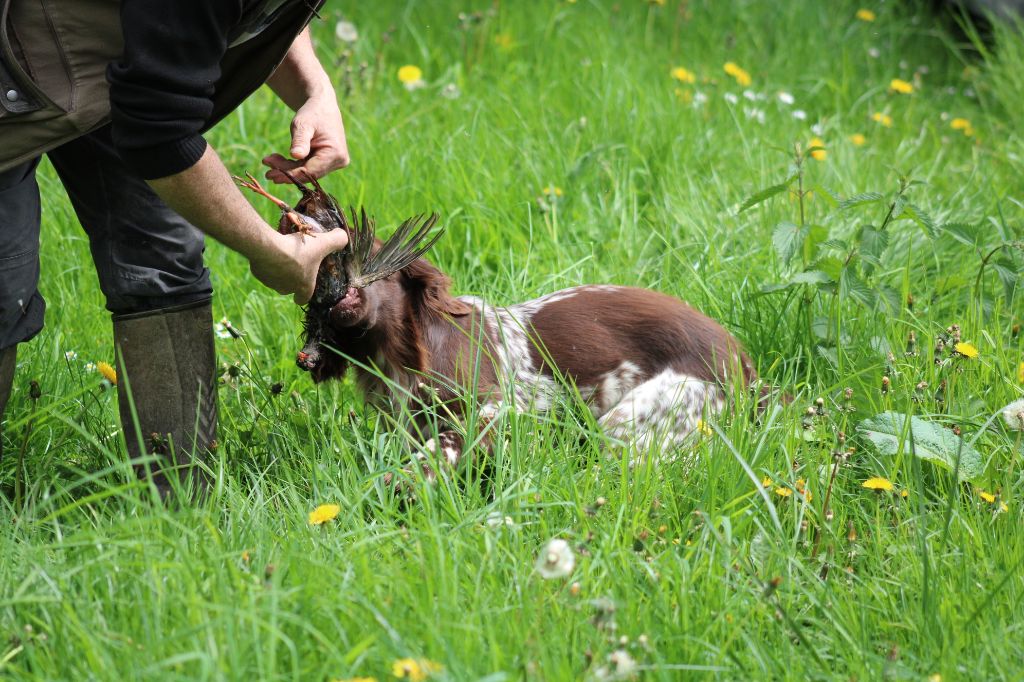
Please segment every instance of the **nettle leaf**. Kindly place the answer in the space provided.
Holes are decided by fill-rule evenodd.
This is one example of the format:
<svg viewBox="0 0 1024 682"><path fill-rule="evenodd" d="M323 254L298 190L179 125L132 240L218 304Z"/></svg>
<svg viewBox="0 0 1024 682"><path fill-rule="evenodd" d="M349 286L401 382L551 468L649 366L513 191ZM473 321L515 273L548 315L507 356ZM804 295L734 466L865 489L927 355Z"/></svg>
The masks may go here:
<svg viewBox="0 0 1024 682"><path fill-rule="evenodd" d="M802 228L791 222L785 221L778 224L773 231L772 240L775 250L779 258L784 264L788 264L801 248L808 232L808 228Z"/></svg>
<svg viewBox="0 0 1024 682"><path fill-rule="evenodd" d="M966 245L974 247L981 243L983 236L978 224L958 223L946 223L940 228L945 232L958 241Z"/></svg>
<svg viewBox="0 0 1024 682"><path fill-rule="evenodd" d="M865 226L861 232L859 239L859 248L862 256L866 255L871 257L877 261L881 256L889 242L889 236L888 232L875 229L873 226Z"/></svg>
<svg viewBox="0 0 1024 682"><path fill-rule="evenodd" d="M850 266L842 270L839 283L840 287L840 298L850 298L869 308L874 309L878 297L873 290L862 280L857 276Z"/></svg>
<svg viewBox="0 0 1024 682"><path fill-rule="evenodd" d="M838 207L839 210L846 210L861 205L878 202L884 198L884 195L876 192L867 192L854 195L846 199L839 202Z"/></svg>
<svg viewBox="0 0 1024 682"><path fill-rule="evenodd" d="M897 455L900 451L912 452L918 457L950 471L955 471L959 457L959 480L973 481L983 474L984 466L981 454L959 436L940 424L917 417L893 412L885 412L864 420L857 427L857 431L874 445L882 455ZM910 442L911 435L913 439L913 448ZM907 430L907 419L911 422Z"/></svg>
<svg viewBox="0 0 1024 682"><path fill-rule="evenodd" d="M900 218L904 218L909 219L918 224L929 238L934 239L937 233L937 226L929 214L915 204L907 203L900 213L893 212Z"/></svg>
<svg viewBox="0 0 1024 682"><path fill-rule="evenodd" d="M838 195L829 189L819 184L813 184L812 188L816 194L820 197L829 205L830 209L836 209L840 204L842 200L839 195Z"/></svg>
<svg viewBox="0 0 1024 682"><path fill-rule="evenodd" d="M1005 294L1008 299L1012 298L1015 289L1022 273L1015 262L1006 256L989 265L998 275L1004 286Z"/></svg>
<svg viewBox="0 0 1024 682"><path fill-rule="evenodd" d="M833 283L834 281L826 273L815 270L805 271L796 274L788 281L784 283L776 283L764 285L761 289L761 293L772 293L785 290L797 286L806 284L811 285L819 285Z"/></svg>
<svg viewBox="0 0 1024 682"><path fill-rule="evenodd" d="M788 190L792 182L796 177L796 175L792 175L782 183L764 189L747 198L739 208L738 213L741 213L765 201L770 198Z"/></svg>

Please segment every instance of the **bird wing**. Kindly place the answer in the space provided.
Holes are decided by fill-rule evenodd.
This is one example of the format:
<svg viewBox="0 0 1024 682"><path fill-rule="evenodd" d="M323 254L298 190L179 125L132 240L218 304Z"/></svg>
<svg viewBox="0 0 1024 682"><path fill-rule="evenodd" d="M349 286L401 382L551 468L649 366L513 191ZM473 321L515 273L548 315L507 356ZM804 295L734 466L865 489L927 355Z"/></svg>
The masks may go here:
<svg viewBox="0 0 1024 682"><path fill-rule="evenodd" d="M360 229L348 229L351 253L349 276L349 286L361 288L389 276L407 266L427 252L443 234L443 229L439 229L433 236L429 236L439 217L436 213L426 217L418 215L404 221L390 237L382 243L381 248L374 253L375 222L372 218L368 218L363 208L357 218L354 208L352 214L352 224L358 224Z"/></svg>

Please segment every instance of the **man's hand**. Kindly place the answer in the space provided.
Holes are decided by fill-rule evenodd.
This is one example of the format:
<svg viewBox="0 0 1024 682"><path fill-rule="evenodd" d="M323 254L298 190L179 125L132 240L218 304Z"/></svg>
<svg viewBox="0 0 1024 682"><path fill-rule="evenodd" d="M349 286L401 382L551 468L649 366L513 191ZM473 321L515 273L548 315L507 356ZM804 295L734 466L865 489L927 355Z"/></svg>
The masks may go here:
<svg viewBox="0 0 1024 682"><path fill-rule="evenodd" d="M325 233L319 233L313 237L297 233L275 236L272 247L256 253L250 259L250 268L254 276L267 286L283 294L292 293L294 301L301 305L309 301L313 293L318 269L324 257L347 246L348 238L345 230L335 229Z"/></svg>
<svg viewBox="0 0 1024 682"><path fill-rule="evenodd" d="M341 113L332 92L309 98L297 110L291 125L291 160L278 153L265 157L262 162L271 169L265 176L276 184L290 182L282 171L290 171L302 181L303 173L316 180L332 171L349 165L349 156Z"/></svg>
<svg viewBox="0 0 1024 682"><path fill-rule="evenodd" d="M331 82L315 55L307 27L296 39L283 61L267 83L282 100L296 112L291 125L290 159L281 154L275 153L263 159L263 163L269 167L266 177L277 184L289 181L282 171L293 172L301 181L303 172L314 178L319 178L334 170L345 167L350 163L344 127L336 95Z"/></svg>

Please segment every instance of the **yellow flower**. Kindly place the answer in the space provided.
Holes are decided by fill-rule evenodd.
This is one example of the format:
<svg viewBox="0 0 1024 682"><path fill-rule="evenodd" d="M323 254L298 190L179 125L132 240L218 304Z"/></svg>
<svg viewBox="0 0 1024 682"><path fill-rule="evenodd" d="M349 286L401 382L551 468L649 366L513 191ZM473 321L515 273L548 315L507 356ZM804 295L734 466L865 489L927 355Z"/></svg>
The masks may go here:
<svg viewBox="0 0 1024 682"><path fill-rule="evenodd" d="M692 84L695 83L696 79L695 74L684 67L679 66L671 69L670 74L671 77L679 81Z"/></svg>
<svg viewBox="0 0 1024 682"><path fill-rule="evenodd" d="M888 479L880 477L872 477L862 483L862 487L873 490L877 490L892 491L894 486Z"/></svg>
<svg viewBox="0 0 1024 682"><path fill-rule="evenodd" d="M865 9L861 8L856 13L856 18L862 21L869 22L875 21L876 17L876 13L869 9Z"/></svg>
<svg viewBox="0 0 1024 682"><path fill-rule="evenodd" d="M1024 383L1024 362L1021 362L1018 368L1017 374L1017 378L1019 383Z"/></svg>
<svg viewBox="0 0 1024 682"><path fill-rule="evenodd" d="M545 196L549 196L553 195L557 197L563 197L563 191L560 187L554 186L548 186L544 187L542 191Z"/></svg>
<svg viewBox="0 0 1024 682"><path fill-rule="evenodd" d="M970 121L965 118L953 118L950 123L950 127L954 130L960 130L965 136L970 137L974 135L974 130Z"/></svg>
<svg viewBox="0 0 1024 682"><path fill-rule="evenodd" d="M855 133L849 137L850 141L856 146L863 146L866 142L866 138L863 134Z"/></svg>
<svg viewBox="0 0 1024 682"><path fill-rule="evenodd" d="M309 514L309 524L314 525L320 525L336 518L340 511L340 505L327 504L319 506Z"/></svg>
<svg viewBox="0 0 1024 682"><path fill-rule="evenodd" d="M514 45L514 41L512 37L509 33L499 33L494 38L494 43L501 49L505 51L510 50Z"/></svg>
<svg viewBox="0 0 1024 682"><path fill-rule="evenodd" d="M402 83L407 85L418 82L422 80L422 71L419 67L412 65L407 65L400 67L397 73L398 78Z"/></svg>
<svg viewBox="0 0 1024 682"><path fill-rule="evenodd" d="M809 144L809 148L817 147L821 148L810 152L811 157L816 160L824 160L828 154L824 148L824 143L819 137L813 137Z"/></svg>
<svg viewBox="0 0 1024 682"><path fill-rule="evenodd" d="M891 117L887 114L879 112L875 112L872 116L873 120L878 123L885 127L892 127L893 121Z"/></svg>
<svg viewBox="0 0 1024 682"><path fill-rule="evenodd" d="M903 94L910 94L914 91L914 87L910 82L897 78L891 80L889 88L892 91Z"/></svg>
<svg viewBox="0 0 1024 682"><path fill-rule="evenodd" d="M714 432L710 426L705 422L699 418L696 427L697 431L702 434L706 436L712 436Z"/></svg>
<svg viewBox="0 0 1024 682"><path fill-rule="evenodd" d="M694 101L693 92L689 89L685 89L676 87L674 91L676 96L685 104L690 104Z"/></svg>
<svg viewBox="0 0 1024 682"><path fill-rule="evenodd" d="M963 342L955 344L954 351L958 354L968 359L973 359L979 357L979 352L977 348L971 344Z"/></svg>
<svg viewBox="0 0 1024 682"><path fill-rule="evenodd" d="M729 75L735 78L738 84L745 87L750 85L752 81L750 74L735 63L730 61L725 63L723 67L725 72Z"/></svg>
<svg viewBox="0 0 1024 682"><path fill-rule="evenodd" d="M113 367L108 363L101 361L96 363L96 369L103 377L113 385L117 385L117 374Z"/></svg>
<svg viewBox="0 0 1024 682"><path fill-rule="evenodd" d="M996 498L994 494L979 490L979 497L986 502L990 504L994 503Z"/></svg>
<svg viewBox="0 0 1024 682"><path fill-rule="evenodd" d="M406 678L414 682L422 682L431 674L442 670L442 666L426 659L421 659L403 658L395 661L392 666L392 675L397 678Z"/></svg>
<svg viewBox="0 0 1024 682"><path fill-rule="evenodd" d="M782 487L777 487L774 492L781 497L788 497L792 495L792 491L790 488Z"/></svg>
<svg viewBox="0 0 1024 682"><path fill-rule="evenodd" d="M802 478L798 478L795 483L795 486L798 491L803 492L806 485L806 481Z"/></svg>
<svg viewBox="0 0 1024 682"><path fill-rule="evenodd" d="M900 491L900 495L902 498L906 498L909 496L909 492L905 489Z"/></svg>
<svg viewBox="0 0 1024 682"><path fill-rule="evenodd" d="M763 478L761 483L764 488L768 488L772 486L773 482L771 478L767 476Z"/></svg>

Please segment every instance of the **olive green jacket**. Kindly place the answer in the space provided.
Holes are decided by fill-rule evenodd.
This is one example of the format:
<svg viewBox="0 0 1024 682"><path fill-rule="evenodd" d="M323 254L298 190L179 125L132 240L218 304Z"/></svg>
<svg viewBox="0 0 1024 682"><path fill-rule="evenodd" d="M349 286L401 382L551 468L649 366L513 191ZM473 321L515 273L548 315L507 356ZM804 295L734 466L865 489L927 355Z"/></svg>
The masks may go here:
<svg viewBox="0 0 1024 682"><path fill-rule="evenodd" d="M123 43L120 18L120 0L0 0L0 172L109 123L111 110L106 70L109 63L120 57ZM295 39L323 1L295 3L269 27L255 37L229 49L221 61L221 77L215 87L213 112L203 130L209 129L242 102L271 75Z"/></svg>

